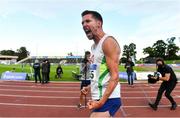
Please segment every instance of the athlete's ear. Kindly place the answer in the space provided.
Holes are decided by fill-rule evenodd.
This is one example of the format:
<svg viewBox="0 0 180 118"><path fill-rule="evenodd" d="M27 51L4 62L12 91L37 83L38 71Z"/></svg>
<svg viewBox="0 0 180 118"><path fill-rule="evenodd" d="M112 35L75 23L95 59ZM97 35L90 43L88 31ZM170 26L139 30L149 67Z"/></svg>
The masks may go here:
<svg viewBox="0 0 180 118"><path fill-rule="evenodd" d="M98 23L98 27L101 27L102 23L100 21L96 22Z"/></svg>

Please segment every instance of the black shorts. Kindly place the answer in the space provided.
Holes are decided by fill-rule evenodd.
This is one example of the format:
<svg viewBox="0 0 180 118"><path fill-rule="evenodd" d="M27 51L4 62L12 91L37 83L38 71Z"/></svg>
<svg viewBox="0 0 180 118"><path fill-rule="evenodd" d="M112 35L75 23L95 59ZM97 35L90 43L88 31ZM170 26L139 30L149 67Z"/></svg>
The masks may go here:
<svg viewBox="0 0 180 118"><path fill-rule="evenodd" d="M88 86L89 84L90 86L91 80L81 80L81 86L80 90L84 87Z"/></svg>

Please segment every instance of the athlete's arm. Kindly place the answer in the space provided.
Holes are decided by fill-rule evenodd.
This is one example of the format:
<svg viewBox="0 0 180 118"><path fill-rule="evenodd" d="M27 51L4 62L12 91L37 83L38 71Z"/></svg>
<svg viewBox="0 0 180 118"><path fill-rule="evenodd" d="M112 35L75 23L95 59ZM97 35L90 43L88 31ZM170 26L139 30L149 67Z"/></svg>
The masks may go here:
<svg viewBox="0 0 180 118"><path fill-rule="evenodd" d="M120 48L117 42L112 38L114 37L107 37L109 38L104 41L103 46L102 48L105 55L107 66L109 70L111 79L110 77L109 83L107 89L106 89L104 94L100 100L100 104L102 104L103 105L109 97L115 88L119 81L119 60L120 52Z"/></svg>
<svg viewBox="0 0 180 118"><path fill-rule="evenodd" d="M103 51L105 55L107 66L109 70L111 78L110 78L108 86L106 90L105 91L104 95L102 97L99 101L95 101L91 100L87 103L89 109L100 108L107 100L111 94L118 83L119 81L119 76L118 72L119 74L118 68L119 62L120 48L118 44L113 38L114 37L107 37L109 38L105 40L103 44Z"/></svg>

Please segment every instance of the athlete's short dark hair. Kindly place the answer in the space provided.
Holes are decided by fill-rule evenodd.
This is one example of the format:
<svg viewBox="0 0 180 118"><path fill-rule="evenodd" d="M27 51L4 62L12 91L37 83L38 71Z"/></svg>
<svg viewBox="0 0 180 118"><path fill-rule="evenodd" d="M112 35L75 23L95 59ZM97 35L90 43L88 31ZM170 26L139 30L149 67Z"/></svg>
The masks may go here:
<svg viewBox="0 0 180 118"><path fill-rule="evenodd" d="M88 14L90 14L96 19L102 22L103 25L103 19L101 15L99 15L101 14L96 11L86 10L84 11L83 11L81 15L82 17Z"/></svg>

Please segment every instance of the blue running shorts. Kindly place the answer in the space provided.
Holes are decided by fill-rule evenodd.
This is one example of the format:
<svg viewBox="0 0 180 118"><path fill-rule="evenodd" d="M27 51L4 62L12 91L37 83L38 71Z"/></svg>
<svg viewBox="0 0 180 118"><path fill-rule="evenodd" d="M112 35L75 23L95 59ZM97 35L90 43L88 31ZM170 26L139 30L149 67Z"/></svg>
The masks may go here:
<svg viewBox="0 0 180 118"><path fill-rule="evenodd" d="M108 99L102 107L98 109L95 109L91 112L104 112L109 111L110 116L114 116L116 112L117 112L121 105L121 98L110 98L112 99Z"/></svg>

